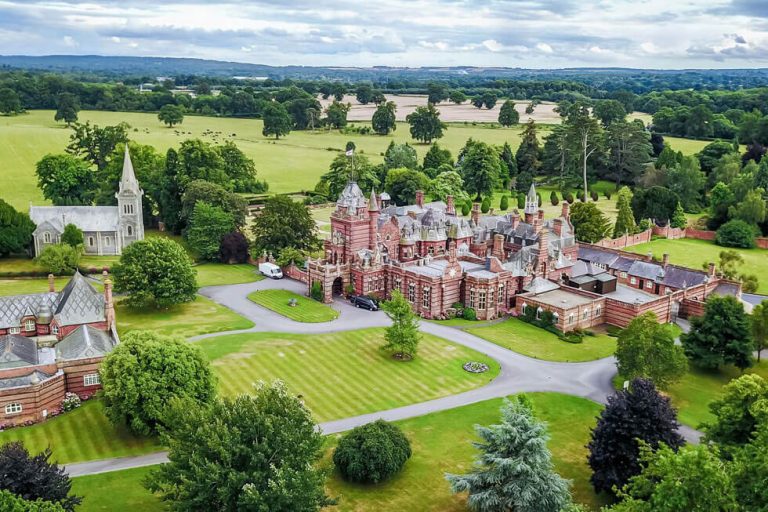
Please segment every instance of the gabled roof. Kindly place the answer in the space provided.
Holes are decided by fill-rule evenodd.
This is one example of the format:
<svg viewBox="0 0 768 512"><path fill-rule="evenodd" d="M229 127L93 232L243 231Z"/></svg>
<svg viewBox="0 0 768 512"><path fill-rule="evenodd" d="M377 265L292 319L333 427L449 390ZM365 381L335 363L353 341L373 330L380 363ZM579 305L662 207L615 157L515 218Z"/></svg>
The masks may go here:
<svg viewBox="0 0 768 512"><path fill-rule="evenodd" d="M83 324L71 333L56 345L56 353L57 359L70 360L85 359L105 356L113 349L116 344L109 333Z"/></svg>
<svg viewBox="0 0 768 512"><path fill-rule="evenodd" d="M61 233L66 224L74 224L85 232L96 232L117 231L118 223L118 206L32 206L29 211L30 219L38 226L47 223Z"/></svg>
<svg viewBox="0 0 768 512"><path fill-rule="evenodd" d="M665 273L663 267L656 263L641 261L634 261L628 271L629 275L645 279L661 281L664 277Z"/></svg>
<svg viewBox="0 0 768 512"><path fill-rule="evenodd" d="M561 288L557 284L547 279L537 276L532 280L530 284L524 287L524 290L536 294L542 293L554 290Z"/></svg>
<svg viewBox="0 0 768 512"><path fill-rule="evenodd" d="M60 293L58 304L54 312L54 316L60 326L99 322L105 320L105 305L104 296L93 288L79 272L75 272L73 277Z"/></svg>
<svg viewBox="0 0 768 512"><path fill-rule="evenodd" d="M612 252L601 250L597 248L580 245L578 253L578 259L607 266L611 266L620 256Z"/></svg>
<svg viewBox="0 0 768 512"><path fill-rule="evenodd" d="M36 342L33 340L24 336L14 334L0 336L0 368L12 368L38 364L38 355Z"/></svg>
<svg viewBox="0 0 768 512"><path fill-rule="evenodd" d="M52 309L58 300L60 294L54 293L42 293L38 294L34 294L10 296L0 297L0 329L6 329L12 327L20 327L21 319L29 312L35 312L40 310L43 305L47 306Z"/></svg>
<svg viewBox="0 0 768 512"><path fill-rule="evenodd" d="M708 280L708 276L706 272L669 265L667 265L665 269L665 274L662 283L666 286L679 289L695 286L703 283Z"/></svg>

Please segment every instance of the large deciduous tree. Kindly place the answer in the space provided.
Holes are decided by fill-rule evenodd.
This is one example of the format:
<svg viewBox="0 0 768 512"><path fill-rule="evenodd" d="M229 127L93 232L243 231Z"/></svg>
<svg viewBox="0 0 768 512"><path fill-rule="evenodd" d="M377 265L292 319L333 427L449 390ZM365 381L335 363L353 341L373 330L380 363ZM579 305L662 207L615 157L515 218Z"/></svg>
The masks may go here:
<svg viewBox="0 0 768 512"><path fill-rule="evenodd" d="M749 443L759 429L768 425L768 382L760 376L755 374L745 374L724 386L722 394L719 398L709 404L709 408L715 420L702 425L707 440L719 444L727 450Z"/></svg>
<svg viewBox="0 0 768 512"><path fill-rule="evenodd" d="M326 122L332 127L338 129L343 128L347 123L347 116L351 107L350 104L345 104L334 100L325 110L326 118Z"/></svg>
<svg viewBox="0 0 768 512"><path fill-rule="evenodd" d="M657 224L666 225L672 217L679 201L679 197L673 192L666 188L659 186L654 186L649 188L636 190L631 201L631 205L635 218L638 223L645 219L653 219Z"/></svg>
<svg viewBox="0 0 768 512"><path fill-rule="evenodd" d="M411 304L406 299L399 290L393 290L390 300L383 303L383 308L387 315L392 321L392 325L386 328L384 349L393 353L393 357L403 360L409 360L415 357L421 337L418 327L419 323L417 315L413 312Z"/></svg>
<svg viewBox="0 0 768 512"><path fill-rule="evenodd" d="M184 190L191 181L202 180L217 184L229 190L233 190L233 184L225 169L225 163L215 146L199 139L190 139L182 142L178 150L178 160L177 179Z"/></svg>
<svg viewBox="0 0 768 512"><path fill-rule="evenodd" d="M355 180L364 193L368 193L371 189L380 186L380 181L373 167L366 156L361 154L354 155L353 157L348 157L343 153L339 153L331 163L328 172L321 176L320 182L327 185L328 189L328 195L331 200L336 200L339 196L350 180Z"/></svg>
<svg viewBox="0 0 768 512"><path fill-rule="evenodd" d="M134 433L147 436L158 433L161 426L170 427L167 418L169 403L175 399L201 404L209 403L215 395L215 380L208 361L198 347L179 337L168 336L152 331L132 331L121 337L121 342L103 361L100 372L103 389L101 393L106 416L116 425L125 425Z"/></svg>
<svg viewBox="0 0 768 512"><path fill-rule="evenodd" d="M768 348L768 300L764 300L759 304L754 306L750 319L752 337L753 337L755 344L755 348L757 352L757 361L760 362L761 358L761 352L767 348Z"/></svg>
<svg viewBox="0 0 768 512"><path fill-rule="evenodd" d="M606 143L609 154L609 167L614 175L617 186L623 183L632 183L642 172L646 164L652 160L652 146L650 140L650 135L645 129L641 122L613 122L606 128Z"/></svg>
<svg viewBox="0 0 768 512"><path fill-rule="evenodd" d="M277 139L290 133L292 121L290 116L283 105L279 103L272 102L264 108L263 119L264 124L262 134L266 137L274 135L276 140Z"/></svg>
<svg viewBox="0 0 768 512"><path fill-rule="evenodd" d="M320 244L317 234L317 226L307 206L294 200L287 196L274 196L265 202L263 210L254 220L252 230L254 237L254 245L257 252L267 251L276 255L286 247L292 247L304 252L310 252L318 248Z"/></svg>
<svg viewBox="0 0 768 512"><path fill-rule="evenodd" d="M426 106L418 106L415 111L406 116L406 120L410 126L410 132L413 139L429 144L434 140L442 137L444 129L447 129L447 125L440 120L440 114L433 104L429 104Z"/></svg>
<svg viewBox="0 0 768 512"><path fill-rule="evenodd" d="M43 157L36 165L36 172L38 180L38 184L42 191L45 198L51 201L56 205L91 205L96 195L97 185L94 174L86 162L67 154L49 155Z"/></svg>
<svg viewBox="0 0 768 512"><path fill-rule="evenodd" d="M418 163L416 150L409 143L401 144L395 144L393 140L390 144L384 154L384 164L387 169L401 168L416 169L418 168Z"/></svg>
<svg viewBox="0 0 768 512"><path fill-rule="evenodd" d="M27 250L31 243L32 239L32 234L36 227L30 218L28 214L20 212L0 198L0 257L8 256L10 254L21 253Z"/></svg>
<svg viewBox="0 0 768 512"><path fill-rule="evenodd" d="M720 296L712 295L707 299L703 316L692 318L690 332L681 335L681 339L686 355L694 365L704 368L715 369L723 365L732 364L741 369L752 367L754 344L751 335L750 323L742 304L733 296Z"/></svg>
<svg viewBox="0 0 768 512"><path fill-rule="evenodd" d="M25 499L6 490L0 490L0 511L5 512L66 512L65 508L58 504L40 499L32 500Z"/></svg>
<svg viewBox="0 0 768 512"><path fill-rule="evenodd" d="M515 125L519 123L519 114L515 108L515 103L511 100L506 100L500 108L499 112L498 121L502 126L507 127Z"/></svg>
<svg viewBox="0 0 768 512"><path fill-rule="evenodd" d="M429 184L429 178L423 173L416 170L405 168L391 169L387 174L385 185L385 189L390 195L393 202L400 205L414 204L417 191L424 191Z"/></svg>
<svg viewBox="0 0 768 512"><path fill-rule="evenodd" d="M23 111L23 107L18 93L9 87L0 89L0 113L7 115L17 114Z"/></svg>
<svg viewBox="0 0 768 512"><path fill-rule="evenodd" d="M40 254L35 258L35 262L48 273L56 275L61 275L72 274L78 267L82 253L82 246L78 247L74 247L66 243L59 243L46 246Z"/></svg>
<svg viewBox="0 0 768 512"><path fill-rule="evenodd" d="M166 104L160 110L157 117L162 122L170 128L171 128L175 125L182 123L184 118L184 108L178 105Z"/></svg>
<svg viewBox="0 0 768 512"><path fill-rule="evenodd" d="M382 104L377 107L372 117L372 127L375 133L382 135L387 135L391 132L396 130L396 104L390 101Z"/></svg>
<svg viewBox="0 0 768 512"><path fill-rule="evenodd" d="M32 457L22 443L17 441L4 444L0 448L0 489L7 491L25 500L33 501L40 500L60 506L62 510L73 512L82 501L81 497L70 494L72 483L66 471L54 462L50 462L52 449L48 448ZM15 512L58 510L54 507L26 508L4 508L0 505L0 509ZM0 498L0 504L3 504L4 498Z"/></svg>
<svg viewBox="0 0 768 512"><path fill-rule="evenodd" d="M612 227L609 220L595 204L590 202L576 202L571 208L570 219L574 227L574 233L577 240L589 243L595 243L610 236L612 231Z"/></svg>
<svg viewBox="0 0 768 512"><path fill-rule="evenodd" d="M199 201L195 205L186 234L186 238L191 248L201 259L211 261L216 260L219 255L223 237L235 229L235 225L232 215L220 208L209 204L204 201Z"/></svg>
<svg viewBox="0 0 768 512"><path fill-rule="evenodd" d="M570 502L568 483L555 472L547 444L549 438L545 424L535 417L530 402L523 396L506 400L501 410L501 423L485 427L476 425L476 432L482 441L473 444L481 453L471 471L463 475L446 474L453 492L469 492L467 504L471 511L482 512L510 511L521 512L559 512L565 509Z"/></svg>
<svg viewBox="0 0 768 512"><path fill-rule="evenodd" d="M631 381L629 387L608 398L607 404L601 413L588 445L589 453L588 462L593 472L591 483L597 492L614 492L614 489L621 489L630 479L641 472L639 441L643 441L655 449L662 443L676 450L684 444L684 440L677 431L679 426L676 416L676 411L672 408L669 398L660 395L650 380L638 378Z"/></svg>
<svg viewBox="0 0 768 512"><path fill-rule="evenodd" d="M502 170L501 160L496 149L484 143L470 139L465 146L459 160L459 167L467 191L470 195L475 195L477 200L492 193L498 184Z"/></svg>
<svg viewBox="0 0 768 512"><path fill-rule="evenodd" d="M450 150L446 148L441 148L437 143L433 143L425 155L423 160L422 167L424 171L430 178L434 178L439 174L438 170L441 166L446 165L453 167L454 163Z"/></svg>
<svg viewBox="0 0 768 512"><path fill-rule="evenodd" d="M454 201L458 204L469 198L465 191L464 181L459 173L451 169L439 173L435 179L431 181L429 188L430 193L435 200L441 200L445 201L449 195L454 196Z"/></svg>
<svg viewBox="0 0 768 512"><path fill-rule="evenodd" d="M623 104L617 100L614 99L598 100L593 109L594 116L601 121L602 125L606 128L612 124L624 122L627 115L627 112Z"/></svg>
<svg viewBox="0 0 768 512"><path fill-rule="evenodd" d="M233 191L239 193L261 193L266 192L267 184L263 181L259 182L256 178L256 168L253 160L245 155L241 149L232 141L226 141L223 145L215 146L222 160L224 171L233 185Z"/></svg>
<svg viewBox="0 0 768 512"><path fill-rule="evenodd" d="M78 120L78 113L80 109L80 104L79 99L75 94L65 92L59 94L57 98L57 109L53 119L57 122L60 121L64 121L67 127Z"/></svg>
<svg viewBox="0 0 768 512"><path fill-rule="evenodd" d="M684 375L687 369L687 361L682 347L675 344L675 340L670 330L664 325L659 324L654 312L649 312L633 319L630 323L618 336L616 353L618 372L624 379L631 380L638 377L651 379L660 389L665 389L678 380Z"/></svg>
<svg viewBox="0 0 768 512"><path fill-rule="evenodd" d="M210 406L188 406L177 401L172 409L172 420L161 438L169 449L169 462L151 473L147 479L147 486L151 491L159 493L173 511L212 510L224 512L314 512L331 503L324 493L324 474L317 466L323 452L323 437L313 420L310 412L297 397L280 381L270 384L259 383L254 394L214 400Z"/></svg>
<svg viewBox="0 0 768 512"><path fill-rule="evenodd" d="M197 289L196 274L189 256L179 243L167 238L153 237L130 244L125 248L119 262L113 268L116 291L127 295L126 303L136 308L154 305L159 308L166 308L179 304L194 301Z"/></svg>
<svg viewBox="0 0 768 512"><path fill-rule="evenodd" d="M198 202L204 201L210 205L220 208L231 216L236 226L240 228L244 226L246 221L247 207L247 201L241 196L225 189L219 185L202 180L196 180L189 183L181 199L181 208L179 214L179 218L183 227L187 227L190 221L191 217Z"/></svg>
<svg viewBox="0 0 768 512"><path fill-rule="evenodd" d="M122 154L114 155L115 148L121 143L126 143L129 125L125 123L120 123L116 125L100 127L87 122L83 124L76 123L72 126L73 132L70 136L70 142L66 149L67 153L79 157L95 166L100 173L114 156L122 160Z"/></svg>

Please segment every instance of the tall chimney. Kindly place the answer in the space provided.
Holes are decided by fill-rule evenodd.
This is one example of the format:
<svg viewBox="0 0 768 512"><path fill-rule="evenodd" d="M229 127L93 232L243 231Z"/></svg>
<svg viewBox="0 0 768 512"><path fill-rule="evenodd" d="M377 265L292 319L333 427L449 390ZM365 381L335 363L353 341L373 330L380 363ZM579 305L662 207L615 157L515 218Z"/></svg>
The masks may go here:
<svg viewBox="0 0 768 512"><path fill-rule="evenodd" d="M651 262L653 261L653 253L649 251L646 255L646 261Z"/></svg>
<svg viewBox="0 0 768 512"><path fill-rule="evenodd" d="M420 190L416 190L416 205L421 208L423 208L424 202L424 191Z"/></svg>
<svg viewBox="0 0 768 512"><path fill-rule="evenodd" d="M446 214L449 215L454 215L457 213L456 212L453 195L447 195L446 198Z"/></svg>
<svg viewBox="0 0 768 512"><path fill-rule="evenodd" d="M449 262L455 262L457 258L457 252L456 243L453 239L449 244L448 259Z"/></svg>
<svg viewBox="0 0 768 512"><path fill-rule="evenodd" d="M107 277L104 281L105 310L105 318L107 325L108 330L114 326L115 322L115 314L113 302L112 289L112 281Z"/></svg>
<svg viewBox="0 0 768 512"><path fill-rule="evenodd" d="M669 254L667 253L663 253L662 264L665 268L668 265L669 261Z"/></svg>
<svg viewBox="0 0 768 512"><path fill-rule="evenodd" d="M498 259L503 262L504 260L504 236L501 234L495 234L493 238L493 242L492 255Z"/></svg>
<svg viewBox="0 0 768 512"><path fill-rule="evenodd" d="M494 208L490 208L488 212L489 217L494 215Z"/></svg>
<svg viewBox="0 0 768 512"><path fill-rule="evenodd" d="M709 276L714 277L716 274L716 267L714 262L710 262L708 265L708 272Z"/></svg>
<svg viewBox="0 0 768 512"><path fill-rule="evenodd" d="M547 263L549 258L548 251L548 239L549 233L547 228L542 228L539 233L538 248L538 267L541 273L542 277L546 278L548 270L547 267Z"/></svg>
<svg viewBox="0 0 768 512"><path fill-rule="evenodd" d="M54 276L51 272L49 275L48 273L48 291L51 293L55 292L55 281Z"/></svg>
<svg viewBox="0 0 768 512"><path fill-rule="evenodd" d="M514 210L511 217L512 229L516 229L519 224L520 220L520 215L518 211Z"/></svg>
<svg viewBox="0 0 768 512"><path fill-rule="evenodd" d="M478 203L473 203L473 204L471 212L471 219L474 224L477 225L479 224L480 214L480 204Z"/></svg>
<svg viewBox="0 0 768 512"><path fill-rule="evenodd" d="M554 233L558 235L558 237L562 235L563 218L556 218L554 219L553 220L553 229Z"/></svg>
<svg viewBox="0 0 768 512"><path fill-rule="evenodd" d="M570 214L570 205L567 201L563 201L562 204L562 210L561 215L564 219L569 220Z"/></svg>

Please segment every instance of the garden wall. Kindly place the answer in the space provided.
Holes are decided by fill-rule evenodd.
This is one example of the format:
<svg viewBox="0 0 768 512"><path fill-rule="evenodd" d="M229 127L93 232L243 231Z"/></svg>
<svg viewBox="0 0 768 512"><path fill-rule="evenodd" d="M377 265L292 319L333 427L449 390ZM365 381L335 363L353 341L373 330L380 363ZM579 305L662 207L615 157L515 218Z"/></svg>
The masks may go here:
<svg viewBox="0 0 768 512"><path fill-rule="evenodd" d="M604 239L594 244L596 246L606 248L618 249L644 243L650 242L653 234L651 229L632 235L624 235L616 239L608 238Z"/></svg>
<svg viewBox="0 0 768 512"><path fill-rule="evenodd" d="M309 279L307 270L300 269L293 264L287 266L282 269L284 276L289 278L294 279L303 283L308 283Z"/></svg>

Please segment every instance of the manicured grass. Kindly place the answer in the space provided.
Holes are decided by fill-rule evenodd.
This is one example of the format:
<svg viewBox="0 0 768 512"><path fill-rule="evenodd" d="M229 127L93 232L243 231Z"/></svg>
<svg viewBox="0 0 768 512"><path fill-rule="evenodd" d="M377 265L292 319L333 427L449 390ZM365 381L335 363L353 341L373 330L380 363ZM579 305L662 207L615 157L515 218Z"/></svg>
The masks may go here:
<svg viewBox="0 0 768 512"><path fill-rule="evenodd" d="M708 371L691 367L689 371L679 382L672 386L668 391L673 403L678 410L678 417L681 422L696 428L702 423L713 419L708 407L709 403L720 397L722 393L722 387L731 380L740 376L741 372L735 367L724 368L719 371ZM759 365L747 370L746 373L755 373L768 380L768 361L762 361Z"/></svg>
<svg viewBox="0 0 768 512"><path fill-rule="evenodd" d="M202 287L245 283L258 281L264 278L258 272L257 267L247 264L240 264L230 265L218 263L204 263L196 266L198 286Z"/></svg>
<svg viewBox="0 0 768 512"><path fill-rule="evenodd" d="M411 442L413 454L401 472L387 482L376 485L357 485L344 482L337 473L332 473L328 480L327 491L330 496L339 499L339 505L326 510L344 512L366 512L398 510L404 512L446 512L466 510L465 497L452 494L444 477L445 472L462 473L470 468L477 453L471 443L477 440L473 426L499 423L502 399L496 399L398 422ZM530 393L537 416L547 422L550 435L549 447L552 452L556 471L573 482L572 492L576 501L595 508L606 503L601 497L594 494L589 483L589 469L586 463L586 446L590 431L600 410L600 406L585 399L554 393ZM116 510L126 507L132 510L153 511L162 509L161 501L142 487L142 480L152 467L75 478L72 492L86 497L80 509L86 512ZM330 457L337 435L327 441L329 446L325 462L330 468Z"/></svg>
<svg viewBox="0 0 768 512"><path fill-rule="evenodd" d="M73 478L72 493L84 497L82 504L77 508L78 512L110 512L119 510L148 512L165 510L164 503L156 496L143 487L143 479L156 467L151 466Z"/></svg>
<svg viewBox="0 0 768 512"><path fill-rule="evenodd" d="M648 243L627 247L628 251L643 254L651 252L659 258L665 253L669 253L671 263L692 268L701 269L703 264L719 261L719 252L727 250L735 250L741 254L745 261L740 270L745 273L758 275L759 285L757 293L768 294L768 250L762 249L733 249L719 246L710 241L691 239L680 239L676 240L658 239Z"/></svg>
<svg viewBox="0 0 768 512"><path fill-rule="evenodd" d="M407 123L398 122L396 131L388 136L343 134L336 130L295 131L277 141L264 137L261 133L263 124L261 120L187 116L181 126L171 129L160 124L155 113L136 113L81 111L79 117L81 122L90 121L101 126L113 124L124 121L131 125L130 138L140 143L154 145L161 153L189 138L197 138L220 143L230 139L256 162L259 179L265 179L270 185L270 193L284 193L313 188L333 159L349 140L355 141L359 153L368 155L374 164L381 162L383 153L391 141L411 143L416 149L421 161L429 146L412 141ZM36 162L48 153L59 153L65 150L71 131L53 121L54 111L32 111L23 115L0 118L0 159L4 164L4 171L0 177L0 196L16 207L26 211L31 200L34 204L47 204L37 186L34 170ZM472 138L494 145L500 145L507 141L515 150L519 144L521 127L504 129L489 124L451 123L439 143L456 155L467 139ZM696 152L707 143L682 139L664 138L672 147L688 153ZM546 125L541 125L540 138L549 132ZM222 133L218 136L202 134L208 130ZM350 123L362 126L370 123Z"/></svg>
<svg viewBox="0 0 768 512"><path fill-rule="evenodd" d="M137 455L156 451L160 449L156 439L136 437L123 428L118 428L112 425L104 414L101 403L97 400L92 400L83 404L80 408L36 425L11 429L0 433L0 444L12 441L22 441L27 449L34 454L50 446L53 453L52 459L62 463L74 462Z"/></svg>
<svg viewBox="0 0 768 512"><path fill-rule="evenodd" d="M48 291L48 280L39 278L20 278L18 279L0 279L0 296L42 293ZM59 277L55 279L55 290L61 290L69 281L71 277Z"/></svg>
<svg viewBox="0 0 768 512"><path fill-rule="evenodd" d="M467 320L463 318L452 318L454 319L440 320L429 320L432 322L441 325L459 328L470 328L474 327L476 328L485 325L486 321L471 320Z"/></svg>
<svg viewBox="0 0 768 512"><path fill-rule="evenodd" d="M336 319L340 313L329 306L308 298L286 290L272 289L268 290L263 290L254 292L248 295L248 299L264 307L295 321L309 323L327 322ZM291 300L297 300L297 306L291 306L287 303Z"/></svg>
<svg viewBox="0 0 768 512"><path fill-rule="evenodd" d="M466 331L496 344L530 357L553 361L575 362L588 361L608 357L614 353L616 348L616 339L600 332L594 336L584 336L584 342L579 344L570 343L560 340L555 334L515 318L511 318L503 322L489 326L470 329Z"/></svg>
<svg viewBox="0 0 768 512"><path fill-rule="evenodd" d="M218 377L220 394L231 395L251 391L253 383L262 380L283 379L295 394L300 394L319 421L337 419L416 403L469 390L486 384L498 374L499 365L488 357L469 349L429 335L424 335L416 359L406 362L393 360L389 354L379 349L384 343L384 329L368 329L317 335L304 335L281 333L249 333L202 340L199 344L209 358ZM463 363L475 360L488 364L491 370L483 374L470 374L462 369Z"/></svg>
<svg viewBox="0 0 768 512"><path fill-rule="evenodd" d="M0 272L5 273L36 272L43 272L42 267L38 266L33 259L21 257L10 257L6 258L0 258Z"/></svg>
<svg viewBox="0 0 768 512"><path fill-rule="evenodd" d="M209 333L251 328L254 324L250 321L204 297L198 295L193 302L176 306L165 310L151 308L139 310L128 307L118 301L116 308L116 319L119 333L123 334L133 330L154 330L164 334L169 334L188 337Z"/></svg>

